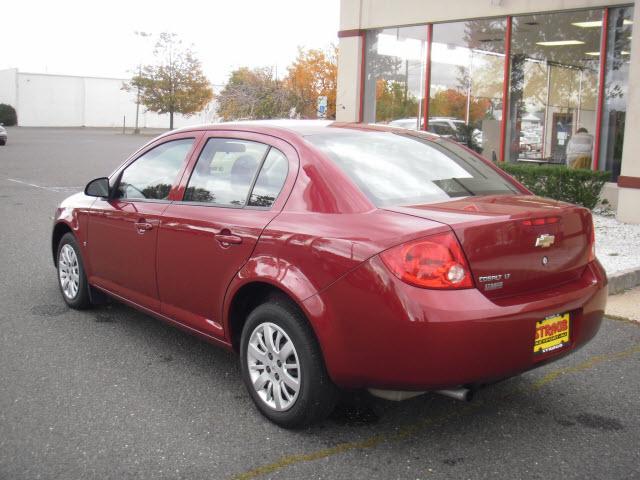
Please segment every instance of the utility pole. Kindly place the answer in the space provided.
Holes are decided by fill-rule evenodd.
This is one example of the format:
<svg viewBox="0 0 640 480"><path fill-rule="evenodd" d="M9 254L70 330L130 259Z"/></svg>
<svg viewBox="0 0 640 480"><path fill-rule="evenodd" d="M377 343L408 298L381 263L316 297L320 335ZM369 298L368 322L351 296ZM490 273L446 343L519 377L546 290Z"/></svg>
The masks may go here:
<svg viewBox="0 0 640 480"><path fill-rule="evenodd" d="M139 124L139 118L140 96L140 85L138 81L137 91L136 108L135 126L134 131L136 135L140 133ZM141 62L139 65L138 76L140 80L141 74Z"/></svg>
<svg viewBox="0 0 640 480"><path fill-rule="evenodd" d="M140 81L138 81L137 89L136 108L136 112L134 134L140 134L139 123L140 96ZM140 31L134 31L134 34L139 37L144 38L150 37L151 33ZM142 59L140 54L140 58L138 68L138 79L141 80L142 68Z"/></svg>

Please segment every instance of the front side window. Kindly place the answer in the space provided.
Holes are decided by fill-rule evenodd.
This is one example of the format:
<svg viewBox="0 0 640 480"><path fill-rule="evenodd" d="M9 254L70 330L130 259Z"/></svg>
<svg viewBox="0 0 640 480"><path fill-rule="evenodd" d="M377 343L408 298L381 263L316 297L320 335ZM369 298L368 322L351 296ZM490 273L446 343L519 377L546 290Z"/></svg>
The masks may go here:
<svg viewBox="0 0 640 480"><path fill-rule="evenodd" d="M192 146L194 139L190 138L170 141L162 144L147 152L137 159L123 171L116 193L116 198L127 199L167 199L172 186L177 181L177 177Z"/></svg>
<svg viewBox="0 0 640 480"><path fill-rule="evenodd" d="M518 190L483 161L452 142L445 144L427 141L401 133L381 132L354 132L312 135L305 137L334 161L377 207L434 203L456 198L478 195L509 194L518 193Z"/></svg>
<svg viewBox="0 0 640 480"><path fill-rule="evenodd" d="M259 167L267 152L269 146L256 142L231 139L212 138L208 140L197 161L185 192L183 201L209 203L224 206L230 206L241 207L245 205L249 191Z"/></svg>

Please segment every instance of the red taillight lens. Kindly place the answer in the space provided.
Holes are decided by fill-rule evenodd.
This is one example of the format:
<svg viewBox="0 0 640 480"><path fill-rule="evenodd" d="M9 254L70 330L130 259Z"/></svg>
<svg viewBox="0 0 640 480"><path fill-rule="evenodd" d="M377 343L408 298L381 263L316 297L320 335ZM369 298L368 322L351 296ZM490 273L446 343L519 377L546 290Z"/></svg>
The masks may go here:
<svg viewBox="0 0 640 480"><path fill-rule="evenodd" d="M403 281L412 285L424 288L441 289L453 289L474 288L471 274L461 247L454 234L450 232L437 234L394 247L380 254L381 259L393 274Z"/></svg>
<svg viewBox="0 0 640 480"><path fill-rule="evenodd" d="M595 227L593 223L593 219L594 218L590 217L591 223L590 221L589 242L589 262L595 261L596 259L595 244Z"/></svg>
<svg viewBox="0 0 640 480"><path fill-rule="evenodd" d="M541 218L522 220L522 224L526 226L536 226L559 223L560 218L558 217L544 217L546 218Z"/></svg>

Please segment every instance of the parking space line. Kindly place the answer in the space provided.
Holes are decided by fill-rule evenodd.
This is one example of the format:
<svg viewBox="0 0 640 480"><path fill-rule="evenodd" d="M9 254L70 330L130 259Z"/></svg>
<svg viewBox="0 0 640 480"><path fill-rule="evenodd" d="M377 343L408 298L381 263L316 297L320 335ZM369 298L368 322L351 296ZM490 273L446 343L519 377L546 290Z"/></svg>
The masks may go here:
<svg viewBox="0 0 640 480"><path fill-rule="evenodd" d="M54 192L60 192L70 190L82 190L82 187L68 186L70 187L53 187L43 186L32 183L27 182L17 179L11 178L7 178L8 181L20 184L31 187Z"/></svg>
<svg viewBox="0 0 640 480"><path fill-rule="evenodd" d="M314 452L285 456L272 463L252 469L234 476L232 480L250 480L282 469L292 465L309 462L356 450L371 449L383 443L393 443L407 438L416 434L421 430L436 423L462 416L469 414L485 406L483 402L474 402L454 411L431 417L427 417L401 428L398 432L390 435L381 434L372 436L364 440L351 442L345 442L329 448L318 450ZM504 395L502 400L522 392L535 391L563 376L588 370L603 362L621 360L640 352L640 343L627 349L603 355L596 355L574 366L561 368L553 370L526 388L517 388Z"/></svg>

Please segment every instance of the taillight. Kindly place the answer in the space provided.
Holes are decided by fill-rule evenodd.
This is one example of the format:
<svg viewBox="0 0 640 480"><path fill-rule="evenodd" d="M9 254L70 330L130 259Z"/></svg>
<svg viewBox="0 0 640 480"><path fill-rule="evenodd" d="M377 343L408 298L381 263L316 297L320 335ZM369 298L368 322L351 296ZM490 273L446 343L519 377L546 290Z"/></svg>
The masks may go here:
<svg viewBox="0 0 640 480"><path fill-rule="evenodd" d="M381 259L394 275L405 282L418 287L436 289L454 289L473 288L473 283L470 271L461 247L455 236L451 231L445 233L437 234L396 246L380 254Z"/></svg>
<svg viewBox="0 0 640 480"><path fill-rule="evenodd" d="M595 244L595 227L593 223L593 219L590 215L590 220L589 243L589 262L595 261L596 259Z"/></svg>
<svg viewBox="0 0 640 480"><path fill-rule="evenodd" d="M529 219L522 221L522 224L526 226L536 226L559 223L560 218L558 217L544 217L546 218L541 218Z"/></svg>

